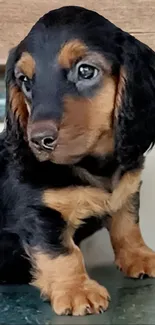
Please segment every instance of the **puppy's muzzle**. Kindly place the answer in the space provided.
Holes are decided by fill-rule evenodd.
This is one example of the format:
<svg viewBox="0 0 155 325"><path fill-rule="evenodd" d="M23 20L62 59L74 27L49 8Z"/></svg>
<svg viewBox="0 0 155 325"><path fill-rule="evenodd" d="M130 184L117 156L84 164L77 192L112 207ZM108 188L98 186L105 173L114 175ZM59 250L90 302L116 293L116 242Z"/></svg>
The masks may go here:
<svg viewBox="0 0 155 325"><path fill-rule="evenodd" d="M29 129L29 142L32 149L34 149L35 153L37 150L38 152L43 151L49 152L54 150L55 149L57 145L58 131L56 124L52 121L44 121L40 122L37 122L31 125Z"/></svg>

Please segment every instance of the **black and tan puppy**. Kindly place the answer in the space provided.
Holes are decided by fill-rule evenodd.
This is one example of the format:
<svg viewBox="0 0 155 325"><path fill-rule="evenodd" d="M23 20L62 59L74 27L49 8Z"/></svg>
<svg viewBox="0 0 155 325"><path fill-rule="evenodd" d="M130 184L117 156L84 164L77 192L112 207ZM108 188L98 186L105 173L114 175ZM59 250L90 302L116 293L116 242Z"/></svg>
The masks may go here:
<svg viewBox="0 0 155 325"><path fill-rule="evenodd" d="M1 136L0 145L0 200L1 236L0 241L1 263L0 277L2 281L22 280L26 273L28 258L30 262L33 282L50 300L56 313L63 314L83 315L89 313L98 313L107 309L109 297L107 290L91 279L86 272L82 255L75 243L105 223L109 231L116 258L116 264L129 276L136 278L145 274L155 277L155 253L145 245L141 235L138 219L140 179L144 161L144 153L155 141L155 53L145 45L121 30L96 13L79 7L65 7L48 13L38 21L24 40L10 52L6 69L7 101L6 128ZM22 260L25 251L26 258L24 264Z"/></svg>

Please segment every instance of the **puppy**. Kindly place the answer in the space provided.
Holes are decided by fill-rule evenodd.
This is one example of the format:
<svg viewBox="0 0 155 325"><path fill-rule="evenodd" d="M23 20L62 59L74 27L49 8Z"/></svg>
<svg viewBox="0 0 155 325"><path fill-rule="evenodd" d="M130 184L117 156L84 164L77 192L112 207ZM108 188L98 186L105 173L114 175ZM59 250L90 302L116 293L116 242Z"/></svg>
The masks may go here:
<svg viewBox="0 0 155 325"><path fill-rule="evenodd" d="M139 227L139 192L145 152L155 141L155 54L151 49L115 26L97 13L78 7L64 7L48 13L37 22L23 41L15 48L10 51L6 69L7 106L6 115L6 126L0 141L1 243L1 252L4 242L6 247L1 268L1 279L10 281L9 267L15 280L15 271L12 265L18 267L21 280L29 261L32 283L40 289L42 294L49 298L57 314L82 315L101 312L108 308L109 296L107 290L89 277L85 269L82 253L76 244L83 238L102 226L106 226L109 231L117 265L126 275L136 278L145 275L155 277L155 253L145 245ZM26 258L24 268L21 260L24 253Z"/></svg>

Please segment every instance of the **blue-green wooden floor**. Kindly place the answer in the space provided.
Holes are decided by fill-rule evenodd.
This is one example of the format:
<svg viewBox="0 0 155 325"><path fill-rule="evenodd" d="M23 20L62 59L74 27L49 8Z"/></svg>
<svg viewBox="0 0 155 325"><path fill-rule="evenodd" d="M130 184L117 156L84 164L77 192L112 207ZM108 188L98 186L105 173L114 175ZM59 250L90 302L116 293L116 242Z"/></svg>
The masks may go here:
<svg viewBox="0 0 155 325"><path fill-rule="evenodd" d="M111 295L112 300L108 311L101 315L97 316L71 317L56 316L52 311L48 302L43 302L41 299L37 290L29 286L0 286L0 325L17 325L34 324L32 325L40 324L44 325L57 324L108 324L126 324L155 324L155 279L133 280L125 278L114 266L106 266L98 268L89 271L89 274L95 279L107 287Z"/></svg>

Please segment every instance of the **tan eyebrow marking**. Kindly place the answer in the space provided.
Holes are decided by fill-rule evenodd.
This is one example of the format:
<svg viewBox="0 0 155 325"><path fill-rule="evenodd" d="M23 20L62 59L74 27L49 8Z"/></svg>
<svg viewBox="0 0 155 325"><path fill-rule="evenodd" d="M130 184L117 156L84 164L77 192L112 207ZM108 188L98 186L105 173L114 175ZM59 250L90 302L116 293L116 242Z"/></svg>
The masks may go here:
<svg viewBox="0 0 155 325"><path fill-rule="evenodd" d="M77 39L68 42L63 46L59 53L58 57L58 61L60 65L64 68L70 68L77 60L81 58L87 54L88 50L87 46L81 41Z"/></svg>
<svg viewBox="0 0 155 325"><path fill-rule="evenodd" d="M16 66L16 67L21 70L20 71L30 79L32 79L33 76L35 72L35 61L31 55L31 54L27 52L23 52L21 57L17 63Z"/></svg>

